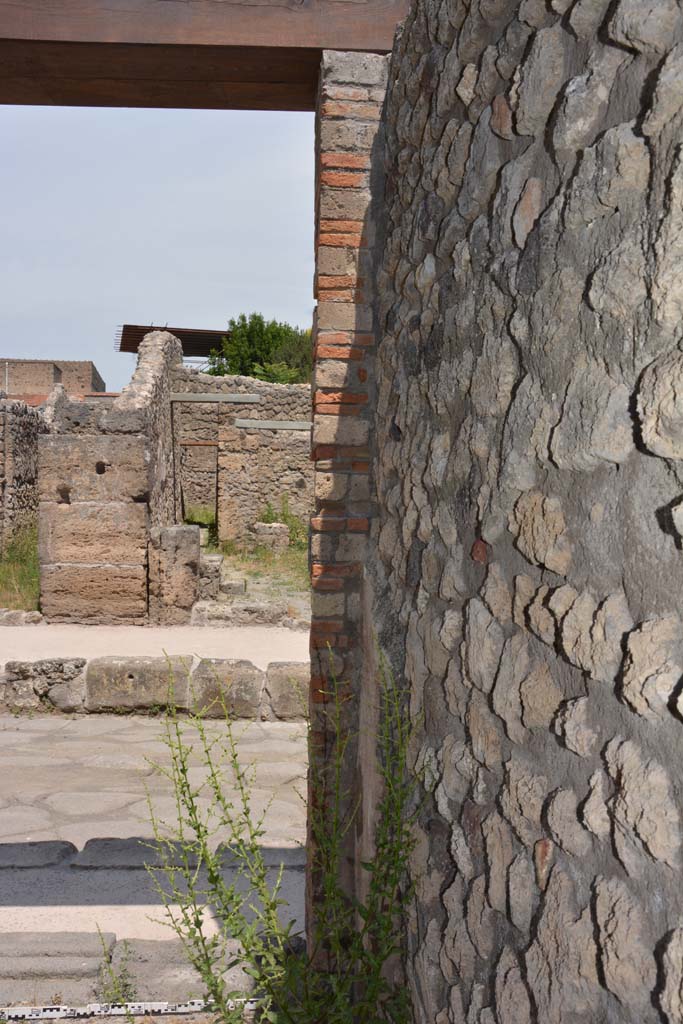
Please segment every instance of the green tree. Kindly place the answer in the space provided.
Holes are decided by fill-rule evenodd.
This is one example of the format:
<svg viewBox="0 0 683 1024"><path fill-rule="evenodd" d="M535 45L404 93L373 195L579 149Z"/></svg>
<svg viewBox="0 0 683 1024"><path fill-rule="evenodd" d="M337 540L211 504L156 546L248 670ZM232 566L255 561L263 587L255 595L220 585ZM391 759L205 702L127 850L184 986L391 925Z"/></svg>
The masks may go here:
<svg viewBox="0 0 683 1024"><path fill-rule="evenodd" d="M311 329L307 330L274 320L267 321L261 314L253 313L248 318L244 314L230 320L227 334L222 340L222 349L212 351L209 357L208 374L219 376L232 374L250 376L258 379L280 383L309 382L312 368L312 350Z"/></svg>

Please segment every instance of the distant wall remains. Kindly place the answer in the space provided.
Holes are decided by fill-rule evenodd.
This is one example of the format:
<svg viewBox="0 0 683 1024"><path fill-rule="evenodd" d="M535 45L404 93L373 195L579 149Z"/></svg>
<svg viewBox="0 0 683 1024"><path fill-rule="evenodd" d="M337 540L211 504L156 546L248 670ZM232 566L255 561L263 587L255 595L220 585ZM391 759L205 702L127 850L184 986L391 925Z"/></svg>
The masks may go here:
<svg viewBox="0 0 683 1024"><path fill-rule="evenodd" d="M36 525L38 512L38 489L37 480L38 438L43 422L40 413L20 401L0 400L0 555L8 543L20 530Z"/></svg>
<svg viewBox="0 0 683 1024"><path fill-rule="evenodd" d="M56 384L61 384L69 395L79 395L106 391L106 385L92 361L85 361L2 359L0 363L0 389L9 395L48 395Z"/></svg>
<svg viewBox="0 0 683 1024"><path fill-rule="evenodd" d="M307 518L313 509L313 469L310 459L310 430L241 428L235 426L236 421L254 420L282 424L311 422L311 388L308 384L281 385L239 376L216 377L178 367L174 376L174 390L178 393L236 396L252 399L244 404L189 402L174 402L174 432L183 512L199 506L217 509L220 539L243 541L249 528L260 516L269 502L279 511L283 495L287 497L290 509L301 518Z"/></svg>

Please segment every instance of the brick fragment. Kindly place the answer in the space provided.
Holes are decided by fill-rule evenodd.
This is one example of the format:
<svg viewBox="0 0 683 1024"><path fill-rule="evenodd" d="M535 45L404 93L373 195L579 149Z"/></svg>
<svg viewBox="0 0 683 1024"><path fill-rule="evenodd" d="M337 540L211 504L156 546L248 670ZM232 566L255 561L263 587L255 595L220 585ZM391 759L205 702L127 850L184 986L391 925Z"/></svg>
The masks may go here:
<svg viewBox="0 0 683 1024"><path fill-rule="evenodd" d="M350 639L348 635L342 634L332 634L322 637L311 636L311 649L325 649L328 645L333 649L343 650L348 648Z"/></svg>
<svg viewBox="0 0 683 1024"><path fill-rule="evenodd" d="M366 241L361 234L326 234L320 233L318 242L319 246L361 248L366 245Z"/></svg>
<svg viewBox="0 0 683 1024"><path fill-rule="evenodd" d="M365 351L361 348L350 346L337 346L319 345L317 349L317 358L322 359L327 358L341 360L362 360L365 356Z"/></svg>
<svg viewBox="0 0 683 1024"><path fill-rule="evenodd" d="M337 100L324 100L322 106L322 116L330 118L350 118L355 120L370 121L379 120L381 108L377 102L360 102Z"/></svg>
<svg viewBox="0 0 683 1024"><path fill-rule="evenodd" d="M347 275L318 275L317 282L320 289L358 288L364 284L363 280L354 275L349 274Z"/></svg>
<svg viewBox="0 0 683 1024"><path fill-rule="evenodd" d="M348 331L341 331L331 332L318 330L317 337L318 342L330 345L347 345L367 347L374 344L375 339L373 334Z"/></svg>
<svg viewBox="0 0 683 1024"><path fill-rule="evenodd" d="M366 392L359 393L342 391L334 391L332 392L319 390L315 392L315 402L322 405L341 403L363 405L368 402L368 396Z"/></svg>
<svg viewBox="0 0 683 1024"><path fill-rule="evenodd" d="M344 628L344 623L340 620L314 620L311 624L311 635L317 635L329 633L334 633L334 634L342 632Z"/></svg>
<svg viewBox="0 0 683 1024"><path fill-rule="evenodd" d="M321 578L313 578L311 581L312 588L317 591L326 593L342 591L344 584L343 580L338 578L319 577Z"/></svg>
<svg viewBox="0 0 683 1024"><path fill-rule="evenodd" d="M311 525L312 529L321 532L343 532L346 528L346 520L343 518L336 518L316 516L311 518Z"/></svg>
<svg viewBox="0 0 683 1024"><path fill-rule="evenodd" d="M341 302L362 303L365 298L365 294L361 291L354 289L317 289L317 297L319 301L334 302Z"/></svg>
<svg viewBox="0 0 683 1024"><path fill-rule="evenodd" d="M329 578L346 578L358 576L361 570L360 563L345 564L329 563L313 563L311 570L312 579Z"/></svg>
<svg viewBox="0 0 683 1024"><path fill-rule="evenodd" d="M360 87L347 85L340 85L329 83L325 83L323 90L323 94L327 99L336 100L354 101L356 102L369 100L370 93L368 89Z"/></svg>
<svg viewBox="0 0 683 1024"><path fill-rule="evenodd" d="M477 539L474 543L471 550L471 556L472 560L481 564L488 564L488 545L481 539Z"/></svg>
<svg viewBox="0 0 683 1024"><path fill-rule="evenodd" d="M371 163L369 154L340 153L328 152L321 154L320 160L322 168L338 168L361 169L369 168Z"/></svg>
<svg viewBox="0 0 683 1024"><path fill-rule="evenodd" d="M363 220L336 219L328 219L324 218L320 220L319 227L320 231L326 233L362 233L365 225Z"/></svg>
<svg viewBox="0 0 683 1024"><path fill-rule="evenodd" d="M366 187L368 183L368 177L367 173L351 171L325 170L321 172L320 181L323 186L342 188Z"/></svg>
<svg viewBox="0 0 683 1024"><path fill-rule="evenodd" d="M360 416L363 410L358 406L335 404L321 405L323 406L316 405L315 412L320 415L339 416Z"/></svg>
<svg viewBox="0 0 683 1024"><path fill-rule="evenodd" d="M351 446L328 444L320 444L315 447L316 455L316 459L348 459L364 460L369 459L370 454L366 446L362 445L355 446Z"/></svg>

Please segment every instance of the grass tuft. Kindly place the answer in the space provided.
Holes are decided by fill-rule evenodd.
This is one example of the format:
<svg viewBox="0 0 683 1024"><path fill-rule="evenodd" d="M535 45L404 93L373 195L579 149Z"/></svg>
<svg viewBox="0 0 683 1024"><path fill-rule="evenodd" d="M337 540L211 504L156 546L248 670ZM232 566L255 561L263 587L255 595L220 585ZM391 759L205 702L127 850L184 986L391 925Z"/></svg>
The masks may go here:
<svg viewBox="0 0 683 1024"><path fill-rule="evenodd" d="M39 609L40 584L37 535L37 528L25 528L10 540L0 558L0 607L16 610L33 611Z"/></svg>

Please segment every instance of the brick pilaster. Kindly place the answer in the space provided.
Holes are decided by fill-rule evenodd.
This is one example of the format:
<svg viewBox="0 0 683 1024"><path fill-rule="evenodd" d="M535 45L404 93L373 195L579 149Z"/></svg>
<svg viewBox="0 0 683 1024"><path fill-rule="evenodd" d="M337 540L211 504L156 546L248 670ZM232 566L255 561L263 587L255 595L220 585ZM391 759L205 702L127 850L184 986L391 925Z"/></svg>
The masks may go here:
<svg viewBox="0 0 683 1024"><path fill-rule="evenodd" d="M316 266L315 293L318 303L314 328L313 425L312 457L315 462L315 512L311 521L312 620L311 635L311 713L320 757L329 757L330 747L325 711L333 673L348 698L347 713L350 732L357 731L361 660L361 583L373 510L370 470L370 433L375 343L373 317L371 249L374 238L371 167L386 87L387 59L373 54L325 51L322 62L317 117L316 216ZM353 885L353 838L350 834L345 878ZM349 776L354 757L352 744L349 754Z"/></svg>

